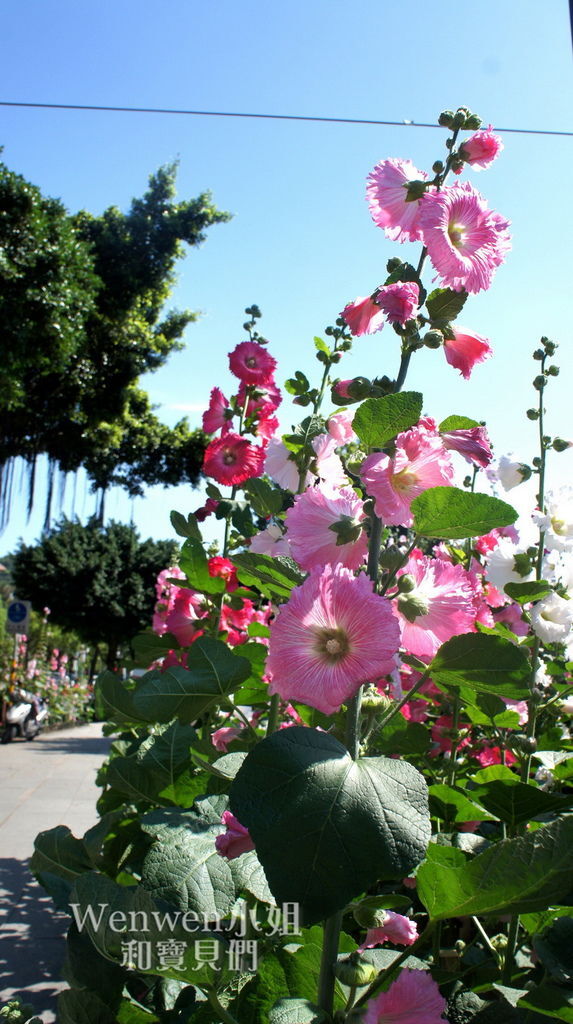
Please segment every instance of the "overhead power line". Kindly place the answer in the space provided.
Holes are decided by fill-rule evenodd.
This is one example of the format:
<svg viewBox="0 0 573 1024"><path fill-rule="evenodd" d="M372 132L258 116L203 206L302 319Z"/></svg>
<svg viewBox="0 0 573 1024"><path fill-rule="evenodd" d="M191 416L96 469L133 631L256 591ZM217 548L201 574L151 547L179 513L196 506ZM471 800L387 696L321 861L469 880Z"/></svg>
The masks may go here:
<svg viewBox="0 0 573 1024"><path fill-rule="evenodd" d="M242 118L331 123L402 127L426 128L433 129L440 128L438 124L419 122L407 119L400 121L285 114L225 111L214 111L167 108L73 104L46 103L7 101L0 101L0 106L7 107L105 112L213 117ZM504 127L496 126L496 130L507 133L554 136L573 136L573 131Z"/></svg>

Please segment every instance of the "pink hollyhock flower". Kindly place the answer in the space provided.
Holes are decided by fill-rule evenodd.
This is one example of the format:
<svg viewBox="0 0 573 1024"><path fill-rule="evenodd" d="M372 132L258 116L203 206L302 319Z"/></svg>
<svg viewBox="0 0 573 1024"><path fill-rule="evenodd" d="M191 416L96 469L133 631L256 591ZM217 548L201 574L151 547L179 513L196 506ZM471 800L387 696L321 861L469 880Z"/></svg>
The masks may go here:
<svg viewBox="0 0 573 1024"><path fill-rule="evenodd" d="M232 411L229 406L229 403L220 388L214 387L211 392L209 406L207 410L203 413L202 422L204 431L209 434L214 433L221 428L225 434L230 428L230 421L232 417Z"/></svg>
<svg viewBox="0 0 573 1024"><path fill-rule="evenodd" d="M225 580L226 584L226 592L231 593L237 589L239 585L235 566L230 560L221 556L213 556L208 561L208 572L211 577L219 577Z"/></svg>
<svg viewBox="0 0 573 1024"><path fill-rule="evenodd" d="M422 658L433 658L442 643L454 636L475 631L476 612L475 603L480 588L474 573L469 572L460 565L454 565L441 559L433 559L423 554L409 559L399 576L408 574L414 584L413 589L406 593L401 593L393 607L401 625L402 645L408 652Z"/></svg>
<svg viewBox="0 0 573 1024"><path fill-rule="evenodd" d="M286 518L287 535L292 556L305 571L328 563L343 565L350 569L357 569L364 561L368 547L368 541L361 524L364 518L363 503L352 489L347 487L337 490L324 485L310 488L296 497L294 506L287 511Z"/></svg>
<svg viewBox="0 0 573 1024"><path fill-rule="evenodd" d="M334 391L340 398L352 400L348 389L349 385L353 383L353 379L346 379L337 382L333 388Z"/></svg>
<svg viewBox="0 0 573 1024"><path fill-rule="evenodd" d="M464 161L475 167L477 171L489 167L504 147L500 137L494 134L492 124L486 129L478 131L463 143L459 151Z"/></svg>
<svg viewBox="0 0 573 1024"><path fill-rule="evenodd" d="M229 433L210 442L205 451L203 469L206 475L212 477L220 484L235 485L242 483L251 478L262 475L265 458L264 450L254 445L244 438L234 433Z"/></svg>
<svg viewBox="0 0 573 1024"><path fill-rule="evenodd" d="M457 451L469 462L483 468L487 467L492 460L493 456L486 428L482 425L472 428L441 432L442 442L447 449Z"/></svg>
<svg viewBox="0 0 573 1024"><path fill-rule="evenodd" d="M499 746L494 747L484 746L479 752L475 752L471 755L477 760L481 767L488 767L500 764L503 762L508 766L514 765L517 760L516 756L510 750L505 750L505 755L503 759L501 750Z"/></svg>
<svg viewBox="0 0 573 1024"><path fill-rule="evenodd" d="M223 753L227 752L228 744L242 734L242 728L230 727L221 727L213 732L211 735L211 741L215 749Z"/></svg>
<svg viewBox="0 0 573 1024"><path fill-rule="evenodd" d="M344 487L349 483L341 460L336 452L337 444L336 440L324 432L316 436L311 442L316 456L316 475L332 487Z"/></svg>
<svg viewBox="0 0 573 1024"><path fill-rule="evenodd" d="M355 413L343 410L330 416L327 422L327 430L330 436L336 440L339 445L347 444L356 438L352 425L354 414Z"/></svg>
<svg viewBox="0 0 573 1024"><path fill-rule="evenodd" d="M187 668L187 652L179 650L180 651L170 650L162 660L160 664L158 663L151 667L158 667L162 673L163 672L172 667L182 667ZM203 630L198 630L195 634L194 638L196 639L203 634Z"/></svg>
<svg viewBox="0 0 573 1024"><path fill-rule="evenodd" d="M406 968L401 971L398 977L390 986L387 991L382 992L367 1003L362 1024L444 1024L443 1015L446 1009L446 1002L440 994L438 986L428 972Z"/></svg>
<svg viewBox="0 0 573 1024"><path fill-rule="evenodd" d="M523 609L517 604L512 602L494 613L494 623L498 622L506 624L516 636L526 636L530 631L529 623L523 619ZM498 595L497 607L507 600L507 595Z"/></svg>
<svg viewBox="0 0 573 1024"><path fill-rule="evenodd" d="M227 832L216 837L215 842L216 849L219 854L229 860L235 859L244 853L256 848L250 836L248 829L244 827L230 811L224 811L221 820L227 829Z"/></svg>
<svg viewBox="0 0 573 1024"><path fill-rule="evenodd" d="M197 621L204 616L204 611L201 615L203 602L203 596L188 588L181 588L176 595L172 608L166 618L166 632L173 634L181 646L186 646L193 642L197 635Z"/></svg>
<svg viewBox="0 0 573 1024"><path fill-rule="evenodd" d="M430 731L432 740L436 746L431 752L431 756L436 756L440 753L450 752L452 747L452 742L453 716L444 714L435 719ZM457 748L460 749L470 744L470 737L467 735L457 741Z"/></svg>
<svg viewBox="0 0 573 1024"><path fill-rule="evenodd" d="M439 435L419 426L398 435L393 459L382 453L374 453L366 458L362 464L360 476L369 494L375 499L376 513L386 525L397 525L410 526L412 522L410 507L412 500L429 487L452 484L453 472L450 455L446 450Z"/></svg>
<svg viewBox="0 0 573 1024"><path fill-rule="evenodd" d="M291 556L290 546L288 540L283 533L279 525L271 524L263 530L253 536L249 542L249 550L258 553L273 556L281 556L279 555Z"/></svg>
<svg viewBox="0 0 573 1024"><path fill-rule="evenodd" d="M266 449L264 467L264 472L276 483L282 488L294 492L298 490L300 477L299 469L290 452L279 438L271 438ZM307 483L309 478L307 474Z"/></svg>
<svg viewBox="0 0 573 1024"><path fill-rule="evenodd" d="M392 158L378 163L368 177L366 195L371 215L375 223L383 228L387 237L397 242L416 241L423 238L419 223L420 199L408 201L407 185L413 181L423 181L427 179L425 172L421 172L408 160Z"/></svg>
<svg viewBox="0 0 573 1024"><path fill-rule="evenodd" d="M488 210L487 203L469 182L444 187L441 191L425 195L421 201L420 223L430 259L444 286L473 293L489 288L496 268L502 263L510 247L509 222L493 211Z"/></svg>
<svg viewBox="0 0 573 1024"><path fill-rule="evenodd" d="M251 417L257 413L261 416L270 416L280 405L282 401L282 393L271 378L264 385L250 386L251 393L247 399L247 385L241 381L237 394L238 406L243 409L247 400L246 411L247 417Z"/></svg>
<svg viewBox="0 0 573 1024"><path fill-rule="evenodd" d="M508 709L516 712L519 717L519 724L523 725L528 722L529 712L528 705L526 700L511 700L506 698L502 698Z"/></svg>
<svg viewBox="0 0 573 1024"><path fill-rule="evenodd" d="M267 443L276 433L279 427L279 419L272 415L259 417L255 427L255 434L263 439L263 443Z"/></svg>
<svg viewBox="0 0 573 1024"><path fill-rule="evenodd" d="M390 911L386 911L383 926L376 928L368 929L365 940L359 948L360 951L389 942L408 946L413 944L418 937L417 925L414 921L400 914Z"/></svg>
<svg viewBox="0 0 573 1024"><path fill-rule="evenodd" d="M219 503L217 500L211 498L207 498L206 503L195 511L194 514L198 522L202 522L210 515L215 512L218 507Z"/></svg>
<svg viewBox="0 0 573 1024"><path fill-rule="evenodd" d="M327 714L332 714L354 695L362 683L382 676L392 671L399 640L399 629L388 600L374 593L371 581L363 574L356 577L345 567L327 565L322 570L316 567L302 585L293 589L289 601L281 607L271 627L270 645L267 669L271 676L269 693L279 693L284 699L300 701Z"/></svg>
<svg viewBox="0 0 573 1024"><path fill-rule="evenodd" d="M378 304L369 297L359 297L352 302L347 304L340 315L345 321L351 332L356 337L375 333L383 328L385 320L384 313Z"/></svg>
<svg viewBox="0 0 573 1024"><path fill-rule="evenodd" d="M419 304L419 285L415 282L399 282L381 287L376 296L376 302L384 312L389 323L397 323L403 325L414 316Z"/></svg>
<svg viewBox="0 0 573 1024"><path fill-rule="evenodd" d="M229 355L229 365L232 373L247 385L265 385L272 379L276 365L276 361L262 345L252 341L240 342Z"/></svg>
<svg viewBox="0 0 573 1024"><path fill-rule="evenodd" d="M477 334L461 327L452 329L455 338L444 340L444 352L448 363L460 371L464 379L469 379L474 366L484 361L492 355L492 350L488 340Z"/></svg>

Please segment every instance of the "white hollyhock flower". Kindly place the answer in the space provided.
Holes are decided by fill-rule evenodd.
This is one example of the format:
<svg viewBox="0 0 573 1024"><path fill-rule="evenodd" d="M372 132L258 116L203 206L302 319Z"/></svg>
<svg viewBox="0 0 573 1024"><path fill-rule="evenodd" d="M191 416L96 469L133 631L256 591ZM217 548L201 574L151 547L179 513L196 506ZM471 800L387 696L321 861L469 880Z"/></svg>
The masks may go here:
<svg viewBox="0 0 573 1024"><path fill-rule="evenodd" d="M533 567L527 575L520 575L515 569L515 560L516 556L524 553L524 549L521 545L517 545L510 538L502 537L494 549L486 557L485 578L503 594L505 585L510 582L520 583L528 581L534 578L534 572Z"/></svg>
<svg viewBox="0 0 573 1024"><path fill-rule="evenodd" d="M533 605L530 612L531 616L532 627L536 635L545 643L558 643L567 639L573 625L573 601L569 601L553 593Z"/></svg>
<svg viewBox="0 0 573 1024"><path fill-rule="evenodd" d="M546 499L546 515L538 513L533 517L539 528L545 531L545 544L546 548L562 551L573 551L573 488L569 486L561 488L558 492L550 492Z"/></svg>
<svg viewBox="0 0 573 1024"><path fill-rule="evenodd" d="M508 454L500 457L495 470L495 475L506 492L522 483L531 476L531 471L529 467L522 463L514 460Z"/></svg>

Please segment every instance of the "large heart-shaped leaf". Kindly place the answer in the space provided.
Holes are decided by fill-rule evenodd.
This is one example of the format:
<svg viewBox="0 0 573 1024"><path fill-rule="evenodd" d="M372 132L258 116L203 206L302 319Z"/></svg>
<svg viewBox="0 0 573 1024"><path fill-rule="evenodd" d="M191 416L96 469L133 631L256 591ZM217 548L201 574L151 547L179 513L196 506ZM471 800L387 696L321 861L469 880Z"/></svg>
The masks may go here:
<svg viewBox="0 0 573 1024"><path fill-rule="evenodd" d="M461 687L467 687L478 693L490 693L510 699L520 699L528 695L527 685L531 670L527 652L503 638L491 634L471 633L453 637L441 646L428 668L428 672L435 684L447 690L457 690Z"/></svg>
<svg viewBox="0 0 573 1024"><path fill-rule="evenodd" d="M381 757L352 760L346 748L328 734L311 729L294 727L277 732L257 745L249 754L231 786L230 805L234 814L249 829L276 903L293 902L300 904L302 921L308 925L330 915L379 879L399 879L414 869L423 857L430 837L427 790L423 777L408 763Z"/></svg>
<svg viewBox="0 0 573 1024"><path fill-rule="evenodd" d="M401 432L416 424L420 419L423 401L422 393L415 392L403 392L376 398L368 399L362 403L356 412L353 421L353 429L365 446L381 448Z"/></svg>
<svg viewBox="0 0 573 1024"><path fill-rule="evenodd" d="M515 522L518 514L514 508L505 502L485 494L468 492L458 488L447 486L440 486L427 489L412 501L411 508L414 517L413 528L416 533L427 537L445 539L461 539L485 535L495 528L510 525Z"/></svg>

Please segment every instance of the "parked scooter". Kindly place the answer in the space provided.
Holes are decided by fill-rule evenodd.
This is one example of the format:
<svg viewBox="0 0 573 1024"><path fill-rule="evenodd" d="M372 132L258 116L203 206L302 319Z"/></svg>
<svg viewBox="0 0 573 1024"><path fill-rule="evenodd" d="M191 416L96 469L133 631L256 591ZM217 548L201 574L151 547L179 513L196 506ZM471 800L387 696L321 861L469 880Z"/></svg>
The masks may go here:
<svg viewBox="0 0 573 1024"><path fill-rule="evenodd" d="M48 718L48 709L44 699L21 688L17 687L6 702L2 734L0 738L0 743L5 744L18 737L31 741L38 735Z"/></svg>

